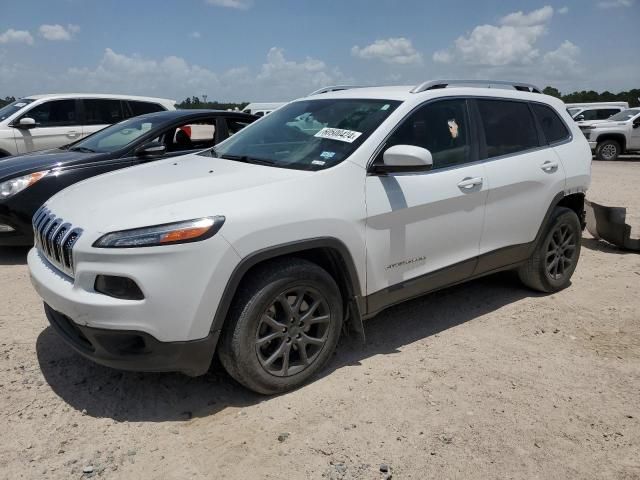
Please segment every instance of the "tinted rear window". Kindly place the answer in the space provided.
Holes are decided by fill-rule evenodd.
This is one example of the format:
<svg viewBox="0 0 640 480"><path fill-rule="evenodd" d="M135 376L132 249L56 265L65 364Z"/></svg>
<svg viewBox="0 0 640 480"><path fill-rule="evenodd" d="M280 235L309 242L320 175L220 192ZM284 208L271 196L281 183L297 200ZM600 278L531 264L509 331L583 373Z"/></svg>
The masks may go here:
<svg viewBox="0 0 640 480"><path fill-rule="evenodd" d="M138 101L128 101L133 116L137 116L145 114L157 112L161 111L165 111L165 108L155 103L144 102Z"/></svg>
<svg viewBox="0 0 640 480"><path fill-rule="evenodd" d="M526 102L478 99L477 102L484 130L487 152L487 158L491 158L514 153L540 146L534 119Z"/></svg>
<svg viewBox="0 0 640 480"><path fill-rule="evenodd" d="M555 111L551 108L547 106L539 104L531 104L533 110L543 131L547 143L549 144L561 141L569 138L570 133L566 126Z"/></svg>
<svg viewBox="0 0 640 480"><path fill-rule="evenodd" d="M122 121L124 117L120 100L108 99L87 99L83 101L85 113L85 125L110 125Z"/></svg>

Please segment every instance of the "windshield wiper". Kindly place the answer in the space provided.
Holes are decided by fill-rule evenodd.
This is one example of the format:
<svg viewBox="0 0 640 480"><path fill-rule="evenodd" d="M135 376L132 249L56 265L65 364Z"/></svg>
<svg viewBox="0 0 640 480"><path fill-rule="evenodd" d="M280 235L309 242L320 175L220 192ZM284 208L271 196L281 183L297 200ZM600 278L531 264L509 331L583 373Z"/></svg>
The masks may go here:
<svg viewBox="0 0 640 480"><path fill-rule="evenodd" d="M86 147L73 147L68 149L71 151L74 151L86 153L96 153L96 151Z"/></svg>
<svg viewBox="0 0 640 480"><path fill-rule="evenodd" d="M224 154L216 158L225 159L247 163L262 165L274 165L275 163L274 161L252 157L245 155L238 155Z"/></svg>

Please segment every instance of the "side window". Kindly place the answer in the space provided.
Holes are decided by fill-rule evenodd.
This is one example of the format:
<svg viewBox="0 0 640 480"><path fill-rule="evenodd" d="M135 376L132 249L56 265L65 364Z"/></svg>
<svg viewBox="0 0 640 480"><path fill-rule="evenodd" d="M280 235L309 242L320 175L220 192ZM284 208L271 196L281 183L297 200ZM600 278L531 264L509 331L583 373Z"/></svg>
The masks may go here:
<svg viewBox="0 0 640 480"><path fill-rule="evenodd" d="M531 106L544 134L547 143L550 144L558 142L569 138L570 133L566 126L555 111L551 108L547 106L535 103L532 103Z"/></svg>
<svg viewBox="0 0 640 480"><path fill-rule="evenodd" d="M598 111L597 120L604 120L617 113L621 110L615 109L601 109L599 110Z"/></svg>
<svg viewBox="0 0 640 480"><path fill-rule="evenodd" d="M188 123L172 129L164 134L164 142L167 147L167 151L181 151L201 149L205 149L214 146L215 142L215 118L211 119L199 120L196 122Z"/></svg>
<svg viewBox="0 0 640 480"><path fill-rule="evenodd" d="M110 125L121 121L125 118L122 111L121 103L119 100L101 99L87 99L83 101L85 117L84 124L87 125Z"/></svg>
<svg viewBox="0 0 640 480"><path fill-rule="evenodd" d="M251 123L250 121L246 120L242 120L231 118L226 118L227 127L229 136L233 135L241 130Z"/></svg>
<svg viewBox="0 0 640 480"><path fill-rule="evenodd" d="M409 116L391 136L385 145L385 149L400 144L417 146L428 149L431 153L433 158L433 169L443 168L466 163L470 161L471 145L467 107L465 99L453 99L433 102L421 107Z"/></svg>
<svg viewBox="0 0 640 480"><path fill-rule="evenodd" d="M166 111L161 105L154 103L138 101L128 101L129 106L133 116L137 116L149 113L152 113L162 111Z"/></svg>
<svg viewBox="0 0 640 480"><path fill-rule="evenodd" d="M487 151L487 158L491 158L523 151L539 146L536 124L526 102L499 100L490 100L478 99L477 103L484 131Z"/></svg>
<svg viewBox="0 0 640 480"><path fill-rule="evenodd" d="M58 100L47 102L37 106L25 113L24 118L34 118L38 127L74 126L79 124L76 111L76 101L72 99L67 100Z"/></svg>
<svg viewBox="0 0 640 480"><path fill-rule="evenodd" d="M598 120L598 114L599 110L595 109L591 109L593 110L586 110L580 113L579 117L583 117L582 119L586 121Z"/></svg>

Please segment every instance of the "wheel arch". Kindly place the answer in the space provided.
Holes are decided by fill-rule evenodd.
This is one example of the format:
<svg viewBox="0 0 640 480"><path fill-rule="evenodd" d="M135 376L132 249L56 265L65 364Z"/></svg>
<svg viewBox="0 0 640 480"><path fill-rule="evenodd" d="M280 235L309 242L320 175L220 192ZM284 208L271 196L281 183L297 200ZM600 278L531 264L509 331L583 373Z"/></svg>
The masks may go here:
<svg viewBox="0 0 640 480"><path fill-rule="evenodd" d="M540 239L545 233L546 228L555 208L560 207L568 208L575 212L579 219L581 225L584 230L585 224L585 212L584 208L585 194L584 192L576 192L570 193L564 192L560 192L552 200L542 221L535 239L531 244L529 255L538 243Z"/></svg>
<svg viewBox="0 0 640 480"><path fill-rule="evenodd" d="M602 142L609 140L613 140L619 143L621 148L621 152L619 153L624 153L626 149L626 138L624 134L618 133L605 133L597 137L597 143L599 144Z"/></svg>
<svg viewBox="0 0 640 480"><path fill-rule="evenodd" d="M11 156L12 154L3 149L0 149L0 158L3 158Z"/></svg>
<svg viewBox="0 0 640 480"><path fill-rule="evenodd" d="M361 313L364 306L360 282L354 260L346 245L341 241L332 237L322 237L292 242L262 249L242 259L232 273L227 283L212 322L211 331L221 331L224 326L230 307L244 279L254 270L265 263L279 259L292 258L301 258L316 264L327 271L337 283L343 298L344 312L351 312L350 319L353 327L359 331L361 327Z"/></svg>

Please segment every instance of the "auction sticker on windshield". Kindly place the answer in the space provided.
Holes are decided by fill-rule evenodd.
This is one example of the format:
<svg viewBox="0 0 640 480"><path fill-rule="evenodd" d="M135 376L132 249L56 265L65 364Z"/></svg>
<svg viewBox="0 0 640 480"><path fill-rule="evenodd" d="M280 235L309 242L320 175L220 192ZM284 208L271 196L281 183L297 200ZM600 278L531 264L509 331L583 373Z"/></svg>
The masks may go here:
<svg viewBox="0 0 640 480"><path fill-rule="evenodd" d="M325 127L319 131L314 135L315 137L335 140L344 142L348 143L352 143L363 133L344 129L333 128L329 128Z"/></svg>

